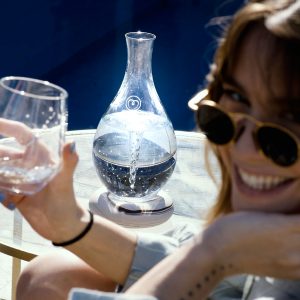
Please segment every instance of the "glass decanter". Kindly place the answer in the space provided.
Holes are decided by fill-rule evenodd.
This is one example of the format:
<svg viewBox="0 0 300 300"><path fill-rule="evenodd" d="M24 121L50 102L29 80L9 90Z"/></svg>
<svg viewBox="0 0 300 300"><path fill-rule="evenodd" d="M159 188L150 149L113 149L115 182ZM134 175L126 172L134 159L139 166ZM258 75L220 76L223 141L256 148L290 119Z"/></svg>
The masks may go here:
<svg viewBox="0 0 300 300"><path fill-rule="evenodd" d="M172 207L172 201L157 194L172 174L176 163L176 139L172 124L168 118L161 103L153 82L151 62L152 58L153 43L156 37L152 33L140 32L130 32L125 35L126 39L128 56L126 72L120 88L113 101L106 112L102 117L97 128L93 144L93 160L98 176L107 189L102 195L111 205L118 207L118 211L137 213L150 213L161 212Z"/></svg>

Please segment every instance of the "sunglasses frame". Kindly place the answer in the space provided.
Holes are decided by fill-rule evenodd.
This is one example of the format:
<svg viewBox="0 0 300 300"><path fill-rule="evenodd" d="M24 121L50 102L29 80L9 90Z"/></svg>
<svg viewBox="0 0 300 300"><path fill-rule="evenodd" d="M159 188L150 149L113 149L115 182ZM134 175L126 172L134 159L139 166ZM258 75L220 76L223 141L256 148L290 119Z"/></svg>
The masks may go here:
<svg viewBox="0 0 300 300"><path fill-rule="evenodd" d="M270 122L266 122L260 121L249 115L245 113L233 112L229 112L222 108L220 104L212 100L205 99L201 99L197 104L197 110L198 112L201 106L207 106L212 107L220 111L228 117L233 126L234 130L234 134L230 140L226 143L222 144L218 144L211 141L214 144L220 146L224 146L229 144L235 141L237 133L237 124L239 120L248 120L253 123L254 123L255 127L253 131L253 139L257 149L261 154L269 160L273 162L275 165L283 167L288 167L295 164L299 160L300 144L300 138L295 134L291 131L283 126ZM282 165L276 162L264 152L262 147L258 140L257 136L258 134L258 130L263 127L266 127L278 129L288 135L295 143L297 147L297 157L295 161L287 165Z"/></svg>

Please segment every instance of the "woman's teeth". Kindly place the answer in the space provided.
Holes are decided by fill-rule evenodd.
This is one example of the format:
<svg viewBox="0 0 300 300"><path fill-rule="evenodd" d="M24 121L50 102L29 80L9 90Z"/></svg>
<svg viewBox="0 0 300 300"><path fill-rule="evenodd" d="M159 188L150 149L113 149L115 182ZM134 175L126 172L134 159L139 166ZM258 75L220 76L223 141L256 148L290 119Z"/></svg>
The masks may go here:
<svg viewBox="0 0 300 300"><path fill-rule="evenodd" d="M273 188L279 185L288 180L288 179L289 178L280 176L260 175L256 175L248 173L238 168L238 172L243 183L250 187L250 188L258 190L268 190Z"/></svg>

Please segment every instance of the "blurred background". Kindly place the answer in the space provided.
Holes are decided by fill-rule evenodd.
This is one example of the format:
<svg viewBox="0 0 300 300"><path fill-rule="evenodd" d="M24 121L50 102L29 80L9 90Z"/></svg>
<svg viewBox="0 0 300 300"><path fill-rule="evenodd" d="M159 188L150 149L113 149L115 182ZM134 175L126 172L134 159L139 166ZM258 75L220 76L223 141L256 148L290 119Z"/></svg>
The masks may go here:
<svg viewBox="0 0 300 300"><path fill-rule="evenodd" d="M126 69L127 53L124 33L139 30L154 33L157 37L154 44L152 64L154 82L158 93L168 115L176 130L193 130L195 126L193 113L187 108L187 101L203 86L216 45L217 39L221 31L219 26L214 26L209 23L212 18L231 15L245 0L84 0L13 0L1 2L0 21L2 29L0 43L0 76L15 75L33 77L47 80L62 86L69 92L68 106L69 112L69 130L96 128L100 119L115 96L121 84Z"/></svg>

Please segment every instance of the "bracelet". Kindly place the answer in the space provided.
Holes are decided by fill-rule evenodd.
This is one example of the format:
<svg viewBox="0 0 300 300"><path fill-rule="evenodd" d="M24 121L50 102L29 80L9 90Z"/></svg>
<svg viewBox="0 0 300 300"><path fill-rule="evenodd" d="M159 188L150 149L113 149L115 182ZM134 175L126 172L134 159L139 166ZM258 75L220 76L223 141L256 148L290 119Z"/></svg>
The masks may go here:
<svg viewBox="0 0 300 300"><path fill-rule="evenodd" d="M67 246L76 242L81 239L88 233L92 226L94 222L94 218L93 214L89 209L88 211L90 215L90 220L89 222L83 231L78 235L72 239L64 242L57 243L52 241L52 245L57 246L58 248L58 246L62 247Z"/></svg>

